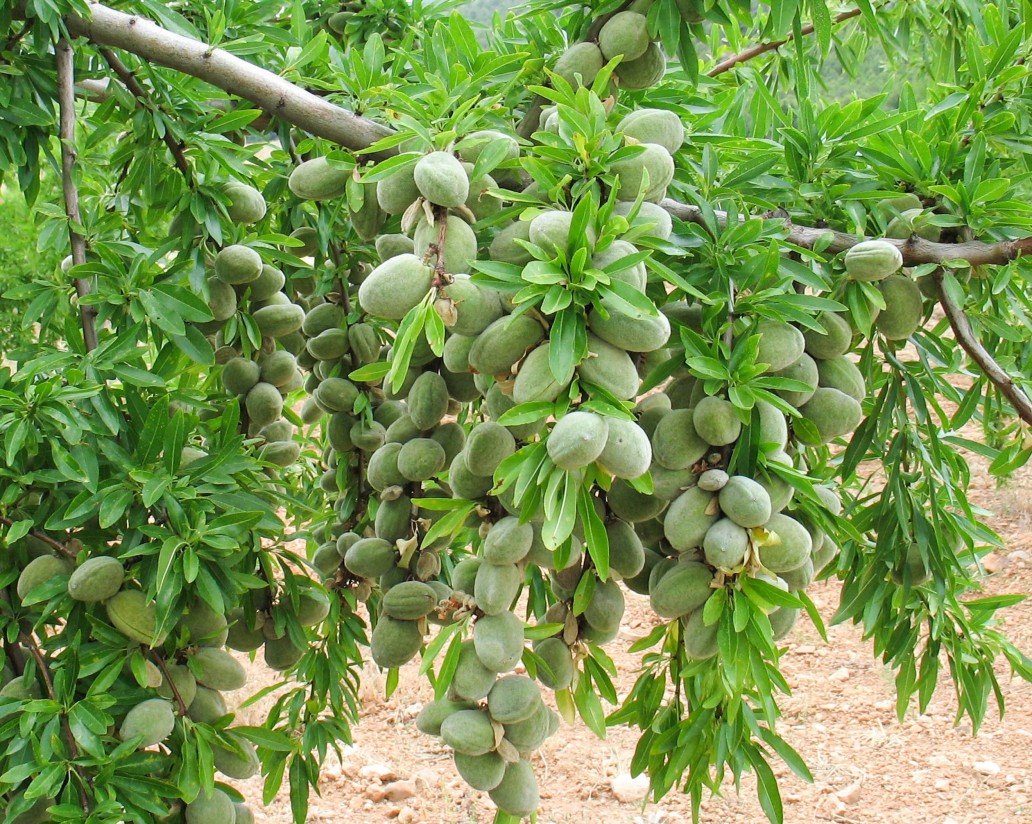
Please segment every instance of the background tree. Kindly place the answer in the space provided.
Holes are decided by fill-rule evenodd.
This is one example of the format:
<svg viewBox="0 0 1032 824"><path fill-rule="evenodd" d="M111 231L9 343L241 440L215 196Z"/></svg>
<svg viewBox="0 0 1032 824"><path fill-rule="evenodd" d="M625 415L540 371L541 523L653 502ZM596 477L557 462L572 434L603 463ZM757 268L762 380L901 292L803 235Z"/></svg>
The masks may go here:
<svg viewBox="0 0 1032 824"><path fill-rule="evenodd" d="M265 774L267 799L287 783L298 822L327 753L350 741L363 655L391 671L418 655L437 695L416 723L454 748L459 773L498 804L500 821L532 814L538 802L531 754L565 720L642 729L632 768L649 773L657 797L678 786L698 804L726 775L753 771L769 818L783 817L771 758L809 778L808 768L777 732L778 645L803 610L824 631L805 589L817 574L843 579L838 619L859 622L897 678L898 711L930 703L943 661L974 727L1003 699L992 664L1001 654L1026 679L1030 663L995 627L994 614L1015 598L978 598L979 558L998 539L967 502L965 449L987 456L1000 476L1028 461L1027 326L1028 11L1021 3L828 6L825 1L643 0L572 5L541 0L486 34L486 48L453 3L91 3L30 1L2 9L0 168L36 209L38 272L10 289L26 334L0 377L4 657L0 778L6 821L250 821L251 813L219 778ZM933 43L891 95L824 102L822 68L832 53L845 73L860 72L876 45L892 60ZM662 624L636 645L645 666L620 707L605 646L618 631L626 588L648 595ZM260 653L286 680L262 727L236 725L222 693L245 688L248 671L225 649ZM979 443L959 434L972 420L982 427Z"/></svg>

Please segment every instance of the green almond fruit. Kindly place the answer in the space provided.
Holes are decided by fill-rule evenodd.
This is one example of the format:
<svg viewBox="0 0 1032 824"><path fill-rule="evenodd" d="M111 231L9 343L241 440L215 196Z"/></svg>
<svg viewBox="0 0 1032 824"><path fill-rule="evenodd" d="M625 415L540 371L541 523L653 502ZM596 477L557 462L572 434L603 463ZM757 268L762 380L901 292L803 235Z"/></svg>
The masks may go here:
<svg viewBox="0 0 1032 824"><path fill-rule="evenodd" d="M166 666L167 676L163 673L162 682L157 688L158 695L165 699L170 700L176 697L176 691L184 705L189 707L196 696L197 684L195 676L185 665L171 664Z"/></svg>
<svg viewBox="0 0 1032 824"><path fill-rule="evenodd" d="M400 667L417 655L424 639L417 622L395 619L383 614L377 622L370 637L370 647L372 658L377 665L386 669Z"/></svg>
<svg viewBox="0 0 1032 824"><path fill-rule="evenodd" d="M283 405L283 398L276 386L264 382L259 382L249 390L245 398L245 407L251 422L258 426L264 426L272 423L282 417Z"/></svg>
<svg viewBox="0 0 1032 824"><path fill-rule="evenodd" d="M503 811L518 818L531 815L536 811L540 803L540 796L536 777L529 762L522 760L507 765L502 781L489 792L490 799Z"/></svg>
<svg viewBox="0 0 1032 824"><path fill-rule="evenodd" d="M252 316L261 333L265 337L278 339L286 337L301 329L305 315L304 308L296 304L288 303L265 306L253 312Z"/></svg>
<svg viewBox="0 0 1032 824"><path fill-rule="evenodd" d="M642 56L651 42L646 15L632 11L622 11L614 15L603 25L598 34L598 45L606 62L619 56L630 62Z"/></svg>
<svg viewBox="0 0 1032 824"><path fill-rule="evenodd" d="M241 735L231 732L224 732L221 741L212 743L212 757L215 768L228 777L239 780L246 780L256 775L261 767L254 745Z"/></svg>
<svg viewBox="0 0 1032 824"><path fill-rule="evenodd" d="M344 169L332 167L325 156L305 161L293 169L288 179L288 186L291 192L300 199L318 201L336 198L345 194L348 181L351 179L351 173Z"/></svg>
<svg viewBox="0 0 1032 824"><path fill-rule="evenodd" d="M429 702L423 706L416 718L415 723L417 729L421 732L428 735L439 736L441 727L445 719L451 715L462 710L472 709L471 703L464 701L454 701L446 699L438 699Z"/></svg>
<svg viewBox="0 0 1032 824"><path fill-rule="evenodd" d="M199 683L208 688L223 691L233 691L241 688L247 683L247 672L233 655L222 649L211 647L201 647L189 657L189 664Z"/></svg>
<svg viewBox="0 0 1032 824"><path fill-rule="evenodd" d="M477 258L478 241L474 232L467 222L460 217L449 214L446 219L446 240L444 246L445 253L443 263L444 271L450 274L465 273L469 271L473 263ZM413 251L420 257L429 254L429 263L436 263L439 257L436 251L429 248L438 243L441 231L439 222L431 224L423 217L417 224L413 234Z"/></svg>
<svg viewBox="0 0 1032 824"><path fill-rule="evenodd" d="M435 608L438 602L437 591L426 583L412 580L403 582L394 586L383 596L382 605L386 615L399 620L414 621L427 615Z"/></svg>
<svg viewBox="0 0 1032 824"><path fill-rule="evenodd" d="M710 585L713 579L713 571L704 564L694 561L678 562L650 586L650 603L654 612L662 618L669 620L685 616L705 603L713 591Z"/></svg>
<svg viewBox="0 0 1032 824"><path fill-rule="evenodd" d="M415 165L413 172L413 179L420 194L433 204L444 207L453 208L464 204L469 195L469 179L460 161L449 152L435 151L419 159Z"/></svg>
<svg viewBox="0 0 1032 824"><path fill-rule="evenodd" d="M506 762L497 752L490 752L477 756L471 756L456 751L453 756L456 768L463 780L474 789L485 792L493 789L500 784L505 772Z"/></svg>
<svg viewBox="0 0 1032 824"><path fill-rule="evenodd" d="M715 446L721 446L728 445L736 441L741 431L742 425L734 410L733 405L727 400L714 396L709 396L704 398L695 406L693 414L693 423L698 434L706 443Z"/></svg>
<svg viewBox="0 0 1032 824"><path fill-rule="evenodd" d="M173 731L175 723L175 713L171 702L159 698L146 700L133 706L126 715L119 729L119 737L124 741L132 740L139 736L141 739L137 745L141 750L164 741Z"/></svg>
<svg viewBox="0 0 1032 824"><path fill-rule="evenodd" d="M224 614L214 610L203 600L197 600L190 608L188 612L184 614L179 623L179 628L186 630L189 643L196 645L215 647L223 647L228 637L228 620Z"/></svg>
<svg viewBox="0 0 1032 824"><path fill-rule="evenodd" d="M608 431L602 451L597 459L598 464L616 477L623 479L638 478L649 470L652 460L652 448L647 434L637 423L615 418L607 418Z"/></svg>
<svg viewBox="0 0 1032 824"><path fill-rule="evenodd" d="M494 727L488 714L476 708L452 713L442 722L440 729L442 741L459 753L470 756L480 756L495 749Z"/></svg>
<svg viewBox="0 0 1032 824"><path fill-rule="evenodd" d="M236 285L249 283L258 279L262 273L263 263L258 252L244 245L236 244L222 248L215 257L214 266L217 277L228 284Z"/></svg>
<svg viewBox="0 0 1032 824"><path fill-rule="evenodd" d="M609 428L604 418L592 412L574 411L566 414L556 423L548 437L546 444L548 455L557 466L563 469L572 470L588 466L596 460L604 449Z"/></svg>
<svg viewBox="0 0 1032 824"><path fill-rule="evenodd" d="M415 254L402 254L383 262L372 271L359 287L359 300L364 310L372 316L393 320L401 320L408 312L422 301L431 287L434 269L424 264Z"/></svg>
<svg viewBox="0 0 1032 824"><path fill-rule="evenodd" d="M259 382L261 369L257 362L240 357L234 357L223 366L222 377L223 386L230 395L244 395Z"/></svg>
<svg viewBox="0 0 1032 824"><path fill-rule="evenodd" d="M137 590L122 590L106 601L105 605L108 618L117 630L132 640L144 645L159 646L163 644L167 633L157 631L157 612L155 602L149 601L144 592Z"/></svg>
<svg viewBox="0 0 1032 824"><path fill-rule="evenodd" d="M412 162L399 168L387 177L378 181L376 191L377 201L380 207L388 214L403 214L420 195L420 191L416 184L414 175L416 162Z"/></svg>
<svg viewBox="0 0 1032 824"><path fill-rule="evenodd" d="M635 60L620 64L616 70L621 88L629 90L643 90L651 87L662 81L666 68L666 58L661 48L653 42L648 45L643 55Z"/></svg>
<svg viewBox="0 0 1032 824"><path fill-rule="evenodd" d="M233 824L235 817L234 804L228 795L221 790L215 788L208 794L202 789L199 795L191 802L186 805L185 814L186 824Z"/></svg>
<svg viewBox="0 0 1032 824"><path fill-rule="evenodd" d="M509 672L520 662L524 651L524 629L523 622L511 612L504 612L491 616L486 615L478 619L475 625L473 638L476 655L485 668L496 673Z"/></svg>
<svg viewBox="0 0 1032 824"><path fill-rule="evenodd" d="M267 639L264 644L263 655L266 665L276 671L285 671L290 669L300 661L304 653L303 649L295 645L289 635L285 635L281 638Z"/></svg>
<svg viewBox="0 0 1032 824"><path fill-rule="evenodd" d="M587 42L579 42L567 49L560 57L553 68L554 73L560 76L576 89L581 85L590 86L601 69L606 62L599 47L593 43Z"/></svg>
<svg viewBox="0 0 1032 824"><path fill-rule="evenodd" d="M673 154L681 148L685 137L684 125L680 117L672 111L652 108L641 108L631 112L622 119L616 128L617 131L642 143L648 143L660 145ZM621 212L616 210L617 215Z"/></svg>
<svg viewBox="0 0 1032 824"><path fill-rule="evenodd" d="M253 187L239 182L234 181L223 185L222 190L229 200L227 212L231 220L242 225L250 225L263 219L267 211L267 204L261 193Z"/></svg>
<svg viewBox="0 0 1032 824"><path fill-rule="evenodd" d="M902 253L895 245L882 240L869 240L857 244L849 249L843 259L847 275L850 279L865 282L880 281L899 270L903 264Z"/></svg>
<svg viewBox="0 0 1032 824"><path fill-rule="evenodd" d="M762 319L753 330L753 334L758 334L760 338L756 359L760 363L768 363L768 372L777 372L787 368L799 360L805 350L805 338L801 331L787 322Z"/></svg>
<svg viewBox="0 0 1032 824"><path fill-rule="evenodd" d="M886 305L876 318L875 325L878 331L889 340L904 340L912 335L920 328L924 313L924 299L919 286L914 280L904 275L892 275L881 281L878 286Z"/></svg>
<svg viewBox="0 0 1032 824"><path fill-rule="evenodd" d="M761 526L768 521L772 513L770 496L762 485L750 477L736 475L731 477L719 492L718 501L721 509L732 522L743 528L752 528Z"/></svg>
<svg viewBox="0 0 1032 824"><path fill-rule="evenodd" d="M225 701L222 695L219 691L198 685L195 697L188 707L188 716L197 723L212 724L227 714L227 709Z"/></svg>
<svg viewBox="0 0 1032 824"><path fill-rule="evenodd" d="M68 560L54 555L42 555L29 562L22 570L17 579L16 591L19 599L23 600L36 588L58 577L69 575L72 571L72 565Z"/></svg>
<svg viewBox="0 0 1032 824"><path fill-rule="evenodd" d="M492 719L503 724L511 724L526 720L536 711L541 702L540 690L536 681L524 675L509 675L496 680L487 697L488 711Z"/></svg>

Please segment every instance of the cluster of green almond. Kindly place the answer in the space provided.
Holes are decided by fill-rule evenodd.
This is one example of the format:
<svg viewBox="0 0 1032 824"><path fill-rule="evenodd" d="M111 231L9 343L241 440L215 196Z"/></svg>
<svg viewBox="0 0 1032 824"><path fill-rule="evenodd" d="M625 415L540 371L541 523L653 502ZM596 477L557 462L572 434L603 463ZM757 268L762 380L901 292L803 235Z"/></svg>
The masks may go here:
<svg viewBox="0 0 1032 824"><path fill-rule="evenodd" d="M303 377L295 357L305 346L300 331L306 308L294 302L285 291L286 277L280 269L264 262L258 249L242 243L226 245L214 256L206 283L207 301L214 319L200 328L211 337L216 349L216 361L222 365L221 382L227 393L240 399L247 421L247 435L260 439L259 456L276 467L285 467L294 463L300 455L300 444L293 440L294 427L283 415L285 397L303 386ZM230 202L228 212L232 221L239 226L249 226L261 220L266 214L266 203L260 192L246 184L235 182L222 187ZM238 319L240 311L251 315L262 339L260 347L253 351L243 345L239 326L234 322L231 340L226 339L227 324ZM192 460L204 457L204 451L194 446L183 457Z"/></svg>
<svg viewBox="0 0 1032 824"><path fill-rule="evenodd" d="M446 697L428 704L416 719L419 730L439 737L453 749L456 767L468 785L487 793L500 808L511 815L524 816L536 811L539 799L537 779L529 763L531 755L558 729L559 718L541 699L539 682L552 689L566 689L572 681L575 668L570 650L560 639L550 638L536 642L537 680L522 674L511 674L525 656L525 625L512 611L523 582L525 565L547 561L552 555L542 545L538 526L508 515L485 526L479 553L457 563L451 579L456 591L477 604L472 638L463 641ZM385 603L395 589L385 595Z"/></svg>
<svg viewBox="0 0 1032 824"><path fill-rule="evenodd" d="M611 16L600 28L596 38L575 44L563 53L554 67L554 72L575 86L580 83L590 87L599 71L611 60L620 59L614 74L619 89L640 90L653 86L663 77L666 66L666 58L659 44L649 31L647 12L656 0L636 0L628 9Z"/></svg>
<svg viewBox="0 0 1032 824"><path fill-rule="evenodd" d="M903 258L897 246L884 240L875 239L862 242L849 249L844 258L847 277L854 281L875 284L884 307L871 303L871 313L877 332L890 341L901 341L910 337L921 325L924 315L925 294L923 290L932 287L932 279L930 275L916 280L902 268Z"/></svg>
<svg viewBox="0 0 1032 824"><path fill-rule="evenodd" d="M212 725L228 714L223 692L239 690L247 683L246 670L229 651L231 630L239 635L226 616L197 600L170 629L159 625L157 607L128 575L122 561L111 555L94 555L77 564L62 555L53 554L47 545L30 535L22 542L34 556L19 573L15 589L19 599L31 609L41 589L51 598L65 595L85 609L101 608L110 625L133 645L149 652L139 673L125 670L126 687L135 693L134 699L114 708L111 712L122 720L112 734L142 750L164 744L175 735L188 735L181 719ZM231 729L223 731L211 751L215 768L225 776L237 779L251 778L260 767L253 744ZM248 809L217 789L214 799L201 797L186 806L187 820L199 824L244 824L254 820ZM0 696L27 700L41 697L38 676L16 675L7 665Z"/></svg>

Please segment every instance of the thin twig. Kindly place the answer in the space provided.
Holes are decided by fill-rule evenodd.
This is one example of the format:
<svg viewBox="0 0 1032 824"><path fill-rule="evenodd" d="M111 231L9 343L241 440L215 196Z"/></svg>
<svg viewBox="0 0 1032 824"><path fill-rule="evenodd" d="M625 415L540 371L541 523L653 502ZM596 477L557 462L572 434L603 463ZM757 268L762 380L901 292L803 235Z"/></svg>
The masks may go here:
<svg viewBox="0 0 1032 824"><path fill-rule="evenodd" d="M66 214L69 222L69 234L73 264L77 266L86 263L86 240L78 229L82 222L80 213L78 189L75 180L76 151L75 146L75 123L74 54L68 42L62 38L57 45L57 68L60 114L60 127L63 188ZM98 342L96 327L96 311L94 307L80 302L79 307L84 340L87 351L96 349ZM80 301L91 292L89 282L86 278L76 277L74 283Z"/></svg>
<svg viewBox="0 0 1032 824"><path fill-rule="evenodd" d="M188 707L168 669L167 664L162 656L153 650L151 650L151 658L162 673L179 707L179 716L185 716L188 711Z"/></svg>
<svg viewBox="0 0 1032 824"><path fill-rule="evenodd" d="M967 315L950 297L944 283L944 271L940 269L932 274L937 289L939 302L950 324L957 341L992 383L1012 405L1021 419L1028 424L1032 424L1032 402L1022 389L1016 385L1010 376L995 360L974 333Z"/></svg>
<svg viewBox="0 0 1032 824"><path fill-rule="evenodd" d="M50 674L48 662L33 635L22 631L18 636L22 645L27 648L36 663L50 699L57 702L57 697ZM62 711L60 715L62 729L68 748L70 758L74 763L79 757L79 751L70 727L66 713ZM89 799L85 788L89 782L81 767L77 764L73 764L74 768L80 779L79 796L84 810L90 811Z"/></svg>
<svg viewBox="0 0 1032 824"><path fill-rule="evenodd" d="M148 93L139 82L133 72L108 48L100 48L99 50L104 59L141 106L155 112L161 112L161 107L155 104ZM193 186L192 171L184 152L184 146L172 134L167 126L163 131L163 139L174 159L177 167L185 179L188 186Z"/></svg>
<svg viewBox="0 0 1032 824"><path fill-rule="evenodd" d="M25 22L21 29L13 34L5 43L0 51L5 52L11 51L28 33L34 24L35 18L28 18Z"/></svg>
<svg viewBox="0 0 1032 824"><path fill-rule="evenodd" d="M34 530L30 530L28 534L43 542L65 555L73 561L77 558L77 553L65 545L41 532ZM0 524L13 527L14 521L4 516L0 516Z"/></svg>
<svg viewBox="0 0 1032 824"><path fill-rule="evenodd" d="M777 49L794 39L794 33L790 33L785 39L755 45L724 60L706 73L710 77L715 77L728 71L745 62L763 54ZM831 21L836 24L860 15L862 11L859 8L840 13ZM802 27L801 34L805 36L812 34L815 30L815 26L811 23Z"/></svg>

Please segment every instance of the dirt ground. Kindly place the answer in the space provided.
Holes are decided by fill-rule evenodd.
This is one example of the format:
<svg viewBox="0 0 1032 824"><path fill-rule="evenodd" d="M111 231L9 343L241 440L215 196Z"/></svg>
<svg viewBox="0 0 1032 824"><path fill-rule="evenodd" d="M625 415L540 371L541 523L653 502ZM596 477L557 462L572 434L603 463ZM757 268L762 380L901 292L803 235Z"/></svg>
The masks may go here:
<svg viewBox="0 0 1032 824"><path fill-rule="evenodd" d="M791 634L782 664L793 693L779 700L784 714L779 730L810 766L816 782L809 785L778 764L787 822L1003 824L1032 821L1032 685L1010 678L1005 661L997 666L1009 705L1004 720L990 715L976 738L966 720L956 725L952 687L945 675L926 716L911 710L901 725L895 717L892 673L872 658L870 646L852 625L829 626L826 644L804 617ZM384 701L384 678L371 667L367 670L363 715L355 731L355 745L342 763L329 762L323 771L322 796L313 798L308 822L424 822L428 824L472 824L491 821L495 810L485 795L470 790L460 779L443 744L416 731L413 717L433 693L411 664L403 670L400 688ZM688 799L674 792L657 804L631 801L644 795L643 780L631 781L627 769L637 739L632 730L614 729L600 741L584 726L566 726L540 750L535 764L542 791L541 824L679 824L692 821ZM972 492L977 503L994 513L992 522L1004 537L1006 548L988 559L992 573L985 583L986 594L1032 592L1032 472L1023 472L1007 488L997 489L984 477ZM606 647L625 675L616 685L623 696L633 683L636 660L625 650L655 624L646 599L631 594L619 640ZM709 798L703 805L702 821L741 824L766 822L748 776L739 796L729 784L722 797ZM259 823L288 824L290 817L285 793L266 809L260 809L261 781L236 783L251 803ZM1022 603L1001 613L1010 637L1021 649L1032 652L1032 603ZM825 618L830 617L838 602L839 586L826 581L808 590ZM244 723L260 721L261 704L242 713ZM256 683L273 676L258 671Z"/></svg>

